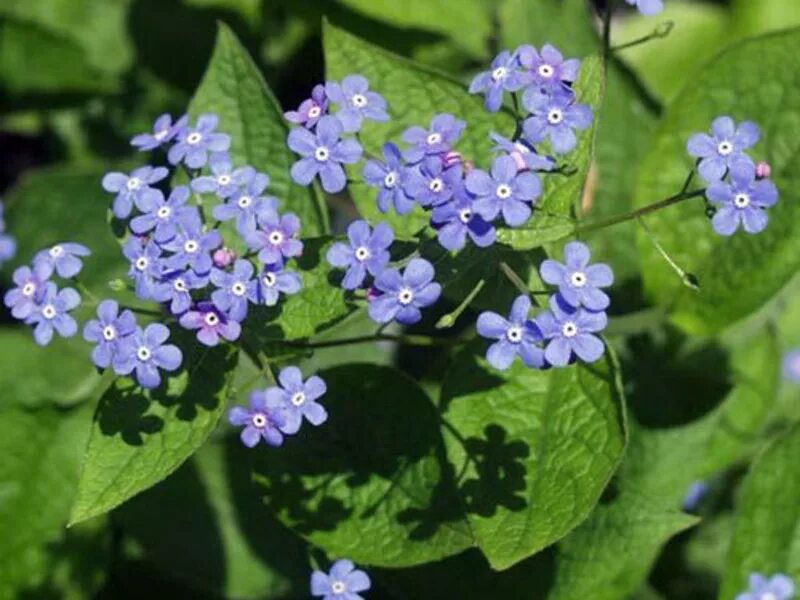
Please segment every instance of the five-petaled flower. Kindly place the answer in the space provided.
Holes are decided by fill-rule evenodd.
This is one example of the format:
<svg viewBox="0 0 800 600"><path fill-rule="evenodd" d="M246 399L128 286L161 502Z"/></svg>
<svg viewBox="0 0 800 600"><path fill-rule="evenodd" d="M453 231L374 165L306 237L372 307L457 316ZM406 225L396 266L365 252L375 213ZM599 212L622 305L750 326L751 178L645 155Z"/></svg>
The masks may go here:
<svg viewBox="0 0 800 600"><path fill-rule="evenodd" d="M75 243L68 242L57 244L36 254L33 261L34 269L43 280L51 277L54 271L61 277L66 279L75 277L81 271L83 264L80 258L91 255L90 250L85 246Z"/></svg>
<svg viewBox="0 0 800 600"><path fill-rule="evenodd" d="M463 177L462 165L458 162L448 167L439 156L428 156L416 168L407 170L404 188L407 195L424 207L437 206L444 204L451 199L457 186L461 184Z"/></svg>
<svg viewBox="0 0 800 600"><path fill-rule="evenodd" d="M497 369L504 370L510 367L516 356L520 356L524 363L529 367L540 368L544 365L544 355L541 347L542 335L538 327L529 317L531 306L531 299L526 295L520 295L514 300L508 319L494 312L486 311L480 314L477 323L477 331L482 337L498 340L487 349L486 360Z"/></svg>
<svg viewBox="0 0 800 600"><path fill-rule="evenodd" d="M278 428L284 433L289 435L297 433L301 426L303 418L313 425L318 426L325 422L328 416L324 407L317 400L328 391L325 383L319 376L311 376L304 383L300 369L294 366L290 366L281 370L278 376L280 387L274 386L267 389L265 393L269 404L276 405L281 402L285 405L285 422Z"/></svg>
<svg viewBox="0 0 800 600"><path fill-rule="evenodd" d="M311 97L303 101L300 105L297 111L288 111L284 113L284 117L290 122L301 125L309 129L313 129L316 125L321 117L327 115L328 103L328 99L325 92L325 86L321 84L316 84L312 90Z"/></svg>
<svg viewBox="0 0 800 600"><path fill-rule="evenodd" d="M729 170L733 171L737 165L748 164L752 165L753 161L744 151L756 144L760 138L760 129L755 123L747 121L743 122L737 126L734 120L728 116L722 116L715 119L712 124L712 136L702 132L691 136L687 143L687 150L689 154L699 160L698 170L701 176L709 183L721 180Z"/></svg>
<svg viewBox="0 0 800 600"><path fill-rule="evenodd" d="M592 311L601 311L607 309L610 303L609 297L600 288L610 287L613 283L613 273L609 265L601 264L590 265L589 261L591 257L588 246L580 242L575 241L567 244L564 249L565 260L564 265L550 258L543 261L540 267L540 274L545 282L559 287L559 294L566 304L575 308L582 306Z"/></svg>
<svg viewBox="0 0 800 600"><path fill-rule="evenodd" d="M55 283L47 281L42 295L38 298L34 310L26 317L25 322L30 325L34 325L34 338L37 343L42 346L49 344L52 339L54 331L64 338L72 337L78 330L77 322L68 312L77 308L81 301L80 295L73 288L65 288L59 291Z"/></svg>
<svg viewBox="0 0 800 600"><path fill-rule="evenodd" d="M528 82L527 77L520 71L517 56L505 49L493 59L490 70L478 74L472 81L469 88L469 94L485 93L485 108L493 113L499 111L502 105L505 91L516 92L523 88Z"/></svg>
<svg viewBox="0 0 800 600"><path fill-rule="evenodd" d="M230 135L215 132L219 122L219 117L215 114L204 114L199 116L195 127L183 127L177 134L177 142L170 149L168 153L168 160L173 165L177 165L183 162L191 169L198 169L204 166L208 159L209 153L227 152L230 147Z"/></svg>
<svg viewBox="0 0 800 600"><path fill-rule="evenodd" d="M302 253L303 244L298 238L300 227L300 220L294 213L287 213L282 216L273 211L265 211L257 217L258 229L251 229L245 232L245 241L251 249L259 250L258 259L265 264L283 263L286 259L298 256Z"/></svg>
<svg viewBox="0 0 800 600"><path fill-rule="evenodd" d="M434 155L442 155L450 151L455 143L460 137L467 124L463 121L456 119L453 115L444 113L434 116L427 130L419 126L410 127L402 135L403 141L412 146L404 152L404 157L407 162L412 164L420 162L425 156Z"/></svg>
<svg viewBox="0 0 800 600"><path fill-rule="evenodd" d="M135 293L142 300L152 299L155 286L164 271L164 263L162 257L162 248L153 240L148 241L144 238L131 237L123 248L123 253L130 263L128 274L135 282Z"/></svg>
<svg viewBox="0 0 800 600"><path fill-rule="evenodd" d="M296 128L291 131L288 138L288 147L303 157L291 166L291 176L297 183L308 186L318 174L324 190L330 194L342 191L348 181L342 164L355 164L361 157L363 150L360 144L354 139L340 139L344 129L340 120L332 116L325 116L320 119L314 132L301 128Z"/></svg>
<svg viewBox="0 0 800 600"><path fill-rule="evenodd" d="M284 438L281 429L286 424L286 407L282 399L271 398L263 391L255 391L251 393L249 409L239 406L233 407L229 413L229 421L232 425L245 428L241 431L240 437L243 444L250 448L255 447L262 438L269 445L275 447L281 446Z"/></svg>
<svg viewBox="0 0 800 600"><path fill-rule="evenodd" d="M409 325L419 322L422 316L420 309L429 306L437 301L441 294L441 285L433 281L435 273L433 266L426 259L414 258L408 264L402 274L396 269L387 268L376 278L374 286L381 294L371 300L368 309L370 317L378 323L387 323L395 319L402 324Z"/></svg>
<svg viewBox="0 0 800 600"><path fill-rule="evenodd" d="M156 119L153 128L153 132L136 135L131 141L131 145L135 147L140 151L147 151L152 150L173 140L178 132L185 128L188 123L188 115L183 115L173 124L171 115L165 113Z"/></svg>
<svg viewBox="0 0 800 600"><path fill-rule="evenodd" d="M11 313L14 318L21 320L26 319L35 309L39 300L44 292L46 279L25 265L16 269L12 275L12 279L16 287L7 291L4 297L4 304L11 309Z"/></svg>
<svg viewBox="0 0 800 600"><path fill-rule="evenodd" d="M186 205L190 195L189 187L183 185L174 187L166 200L160 190L155 190L141 199L139 207L143 214L132 219L130 223L131 231L138 235L144 235L154 230L153 236L156 242L163 243L173 239L177 233L178 224L187 220L200 218L196 207Z"/></svg>
<svg viewBox="0 0 800 600"><path fill-rule="evenodd" d="M83 334L85 340L96 345L92 353L92 360L97 367L103 369L110 367L113 359L117 353L122 340L136 331L137 323L134 314L129 310L125 310L120 313L118 302L108 299L99 304L97 310L98 319L89 320L84 327Z"/></svg>
<svg viewBox="0 0 800 600"><path fill-rule="evenodd" d="M721 235L729 236L736 232L740 226L748 233L755 234L764 230L769 222L766 210L777 203L779 196L777 188L770 179L756 179L755 167L752 162L740 161L732 166L730 173L730 183L720 181L712 182L706 190L706 196L711 204L717 208L712 220L713 229Z"/></svg>
<svg viewBox="0 0 800 600"><path fill-rule="evenodd" d="M523 103L531 115L525 120L523 128L526 139L535 145L549 138L553 151L558 154L570 153L578 145L575 130L585 130L592 124L593 114L590 106L576 102L574 94L570 91L558 90L545 93L535 87L529 87L524 94Z"/></svg>
<svg viewBox="0 0 800 600"><path fill-rule="evenodd" d="M209 166L212 174L197 177L191 181L192 190L199 193L215 193L218 197L225 199L233 195L239 188L248 184L256 175L255 168L248 166L234 168L230 155L226 153L219 153L211 156Z"/></svg>
<svg viewBox="0 0 800 600"><path fill-rule="evenodd" d="M474 170L468 174L465 183L467 190L477 197L474 204L475 211L488 221L492 221L500 214L508 225L514 227L524 224L531 216L532 204L541 194L541 182L536 174L529 171L519 172L515 160L509 156L499 156L494 160L490 174L480 170Z"/></svg>
<svg viewBox="0 0 800 600"><path fill-rule="evenodd" d="M203 301L198 303L195 308L183 314L179 320L180 325L187 329L198 330L197 339L203 344L210 347L218 345L221 338L230 341L235 341L241 335L241 326L239 322L227 314L212 302Z"/></svg>
<svg viewBox="0 0 800 600"><path fill-rule="evenodd" d="M545 44L540 51L529 45L523 45L517 51L519 63L528 73L532 82L541 89L556 90L570 89L571 85L578 79L581 63L579 59L572 59L564 60L563 56L552 44Z"/></svg>
<svg viewBox="0 0 800 600"><path fill-rule="evenodd" d="M222 244L222 236L217 229L206 230L201 220L194 215L188 217L181 219L177 235L171 240L162 245L163 249L173 252L172 256L164 259L164 264L170 269L181 269L188 266L199 274L206 274L210 272L213 264L211 253Z"/></svg>
<svg viewBox="0 0 800 600"><path fill-rule="evenodd" d="M254 266L249 260L239 259L234 264L232 273L216 268L211 271L210 280L218 289L212 293L211 298L214 304L228 315L232 320L241 322L246 318L248 310L248 303L258 303L257 290L258 282L253 279L254 271Z"/></svg>
<svg viewBox="0 0 800 600"><path fill-rule="evenodd" d="M258 278L257 297L258 303L268 306L274 306L278 302L280 294L291 295L298 293L302 288L302 279L299 273L292 271L285 270L283 263L276 263L274 264L266 264L263 269Z"/></svg>
<svg viewBox="0 0 800 600"><path fill-rule="evenodd" d="M358 132L361 128L364 119L382 122L389 120L386 101L380 94L369 90L369 81L361 75L349 75L343 79L341 83L335 82L327 82L325 88L328 99L338 104L340 108L336 115L342 125L345 132Z"/></svg>
<svg viewBox="0 0 800 600"><path fill-rule="evenodd" d="M456 251L464 247L468 236L476 246L483 248L492 245L496 239L496 229L476 211L474 206L475 200L466 190L465 186L458 186L451 201L433 209L431 216L431 222L437 230L437 237L440 244L447 250Z"/></svg>
<svg viewBox="0 0 800 600"><path fill-rule="evenodd" d="M363 176L366 184L379 188L377 203L379 210L384 213L388 212L389 207L393 205L398 214L403 215L409 213L414 207L414 202L406 193L404 188L406 167L402 154L398 147L392 143L385 143L382 150L384 162L373 159L368 160L364 167Z"/></svg>
<svg viewBox="0 0 800 600"><path fill-rule="evenodd" d="M117 373L123 375L128 375L135 372L136 379L142 387L150 389L158 387L161 382L160 369L172 372L179 368L183 359L182 353L177 346L165 343L169 337L170 333L167 327L159 323L149 324L145 329L138 328L132 334L125 337L120 343L111 365Z"/></svg>
<svg viewBox="0 0 800 600"><path fill-rule="evenodd" d="M258 215L268 211L277 211L278 203L276 198L262 195L271 181L266 174L258 173L245 185L237 189L225 202L214 207L212 216L220 221L227 221L235 218L237 230L242 234L249 229L255 228Z"/></svg>
<svg viewBox="0 0 800 600"><path fill-rule="evenodd" d="M105 175L102 180L102 188L109 192L116 193L112 208L115 217L122 219L126 218L130 215L134 205L141 210L147 210L142 206L152 203L152 200L144 200L147 196L152 194L156 191L152 186L169 176L169 171L164 167L143 166L135 170L129 175L119 172L112 172Z"/></svg>
<svg viewBox="0 0 800 600"><path fill-rule="evenodd" d="M607 316L605 312L593 312L580 308L576 309L566 305L560 299L557 294L550 298L550 310L544 312L535 317L535 322L547 342L544 355L548 363L557 367L567 366L574 355L583 361L589 363L598 360L604 352L605 347L603 341L595 334L603 330L607 324Z"/></svg>
<svg viewBox="0 0 800 600"><path fill-rule="evenodd" d="M391 227L385 223L380 223L372 230L366 220L359 220L350 224L347 231L349 243L338 242L332 245L328 251L326 257L329 263L335 267L348 269L342 281L342 288L349 290L354 290L362 285L368 273L375 277L379 275L386 267L390 259L390 254L388 249L394 240L394 233Z"/></svg>
<svg viewBox="0 0 800 600"><path fill-rule="evenodd" d="M347 559L340 559L333 564L329 574L318 571L313 572L311 578L311 590L312 596L320 597L324 600L364 600L360 593L370 589L371 583L369 576L363 571L355 568L354 563Z"/></svg>

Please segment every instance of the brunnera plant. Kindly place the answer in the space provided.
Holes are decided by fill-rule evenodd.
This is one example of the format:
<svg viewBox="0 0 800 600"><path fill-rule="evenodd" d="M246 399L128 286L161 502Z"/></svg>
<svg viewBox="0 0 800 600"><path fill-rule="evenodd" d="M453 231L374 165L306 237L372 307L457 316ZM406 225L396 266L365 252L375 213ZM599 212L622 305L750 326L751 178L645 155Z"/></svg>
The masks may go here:
<svg viewBox="0 0 800 600"><path fill-rule="evenodd" d="M644 283L656 297L670 296L678 323L701 332L718 331L762 305L787 279L789 269L782 263L750 300L704 322L691 307L725 271L695 272L676 243L688 235L703 237L698 252L731 263L750 250L757 265L789 253L791 242L770 237L793 208L778 202L787 158L758 149L763 137L782 133L759 123L769 112L708 103L706 120L668 113L644 187L664 198L607 218L585 219L580 202L589 174L609 55L610 1L604 15L606 47L600 56L566 57L552 44L505 49L467 85L374 47L327 23L324 32L328 75L295 110L282 111L247 53L223 24L212 59L186 115L162 115L130 144L147 157L134 169L109 171L97 183L109 202L107 232L125 266L97 269L94 236L47 240L16 271L4 301L14 318L30 326L37 345L80 336L97 377L95 411L71 511L71 525L106 514L169 477L217 432L235 431L252 487L229 491L260 496L270 511L270 528L288 528L308 545L311 595L336 600L358 600L374 586L365 566L385 570L437 563L476 547L494 569L505 572L556 544L559 554L549 598L623 598L638 589L664 541L695 522L691 514L709 491L709 477L742 455L746 443L719 426L733 419L745 432L761 428L768 410L753 399L768 394L773 383L733 389L722 405L684 429L657 436L627 419L624 376L608 336L627 319L614 316L614 255L593 257L591 236L631 220L640 224L643 266L658 261ZM758 507L759 491L777 492L775 477L798 444L795 427L759 453L744 484L745 509L735 528L724 587L730 598L788 600L795 592L790 562L770 539L756 553L745 541L761 518L777 531L784 525ZM417 353L440 347L448 352L436 403L421 382L391 366L354 361L316 370L315 353L385 342ZM732 354L744 378L774 369L774 345L760 338L748 354ZM325 198L350 196L361 216L332 234ZM658 220L679 210L689 216L687 230L664 236ZM0 260L10 260L18 250L0 217ZM625 0L646 16L660 13L662 0ZM682 449L666 459L657 449L672 442ZM678 101L702 104L707 97L692 91ZM798 371L796 356L784 362L788 378ZM360 319L363 333L352 334L346 325Z"/></svg>

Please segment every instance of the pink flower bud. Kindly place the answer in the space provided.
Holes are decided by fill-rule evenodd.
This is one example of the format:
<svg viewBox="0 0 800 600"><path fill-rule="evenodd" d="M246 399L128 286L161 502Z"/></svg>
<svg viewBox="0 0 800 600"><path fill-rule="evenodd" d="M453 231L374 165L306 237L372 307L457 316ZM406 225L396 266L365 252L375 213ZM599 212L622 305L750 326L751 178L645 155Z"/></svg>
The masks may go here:
<svg viewBox="0 0 800 600"><path fill-rule="evenodd" d="M367 301L371 302L383 295L381 291L378 288L371 286L367 291Z"/></svg>
<svg viewBox="0 0 800 600"><path fill-rule="evenodd" d="M770 177L771 173L771 166L766 161L760 161L756 166L756 177L759 179L764 179Z"/></svg>
<svg viewBox="0 0 800 600"><path fill-rule="evenodd" d="M226 247L215 250L213 257L214 265L220 268L224 268L232 264L237 259L237 255L235 251Z"/></svg>

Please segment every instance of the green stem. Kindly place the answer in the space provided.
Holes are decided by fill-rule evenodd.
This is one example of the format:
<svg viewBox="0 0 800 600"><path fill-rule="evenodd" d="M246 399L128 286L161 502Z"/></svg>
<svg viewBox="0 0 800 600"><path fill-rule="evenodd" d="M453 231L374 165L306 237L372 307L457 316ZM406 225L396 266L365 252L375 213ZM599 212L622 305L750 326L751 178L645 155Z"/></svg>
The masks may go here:
<svg viewBox="0 0 800 600"><path fill-rule="evenodd" d="M509 280L522 294L527 295L531 293L528 287L515 271L504 261L500 261L499 265L504 274Z"/></svg>
<svg viewBox="0 0 800 600"><path fill-rule="evenodd" d="M435 325L435 329L445 329L453 326L458 318L471 303L484 286L485 286L486 280L482 278L477 283L472 290L460 305L453 311L440 318Z"/></svg>
<svg viewBox="0 0 800 600"><path fill-rule="evenodd" d="M613 0L606 0L605 6L602 17L603 27L603 62L604 70L607 70L608 61L610 56L611 50L610 40L611 36L611 21Z"/></svg>
<svg viewBox="0 0 800 600"><path fill-rule="evenodd" d="M72 280L86 301L87 299L89 303L95 306L99 304L99 300L77 277L73 277Z"/></svg>
<svg viewBox="0 0 800 600"><path fill-rule="evenodd" d="M696 291L700 289L700 287L697 279L693 274L689 273L680 267L677 263L668 253L659 242L654 234L641 217L637 217L637 221L644 230L651 242L662 257L681 279L686 286Z"/></svg>
<svg viewBox="0 0 800 600"><path fill-rule="evenodd" d="M380 333L376 334L359 336L314 342L283 342L284 344L292 347L316 349L377 342L382 341L392 341L402 345L429 347L437 347L458 345L467 341L460 338L444 338L422 335L400 335Z"/></svg>
<svg viewBox="0 0 800 600"><path fill-rule="evenodd" d="M615 52L642 44L654 39L658 39L667 37L674 27L675 23L672 21L667 21L657 26L651 33L647 35L611 48L611 51Z"/></svg>

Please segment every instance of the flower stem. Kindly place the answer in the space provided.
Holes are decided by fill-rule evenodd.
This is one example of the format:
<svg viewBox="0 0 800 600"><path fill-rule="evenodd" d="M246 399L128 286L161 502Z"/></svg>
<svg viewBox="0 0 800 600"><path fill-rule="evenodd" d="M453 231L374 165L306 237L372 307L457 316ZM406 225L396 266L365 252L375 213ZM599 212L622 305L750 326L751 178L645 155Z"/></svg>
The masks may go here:
<svg viewBox="0 0 800 600"><path fill-rule="evenodd" d="M526 295L530 294L530 291L525 283L513 269L504 261L500 261L499 266L504 274L509 280L522 294Z"/></svg>
<svg viewBox="0 0 800 600"><path fill-rule="evenodd" d="M659 24L650 34L622 44L613 47L609 50L615 52L642 44L654 39L666 38L671 32L675 24L672 20Z"/></svg>
<svg viewBox="0 0 800 600"><path fill-rule="evenodd" d="M453 311L440 318L435 325L435 329L445 329L453 326L458 318L470 304L485 285L486 281L483 277L477 283L461 304Z"/></svg>
<svg viewBox="0 0 800 600"><path fill-rule="evenodd" d="M653 232L641 217L637 217L637 221L644 230L651 242L662 257L681 279L684 285L696 291L700 289L700 286L696 276L682 269L672 257L668 253L659 242Z"/></svg>
<svg viewBox="0 0 800 600"><path fill-rule="evenodd" d="M610 39L611 37L611 21L613 4L613 0L606 0L602 16L603 30L603 54L602 54L604 70L607 70L608 61L611 51Z"/></svg>
<svg viewBox="0 0 800 600"><path fill-rule="evenodd" d="M429 347L437 347L459 345L467 340L460 338L445 338L423 335L400 335L381 333L376 334L359 336L314 342L283 342L285 345L293 347L317 349L383 341L392 341L402 345Z"/></svg>
<svg viewBox="0 0 800 600"><path fill-rule="evenodd" d="M75 285L82 294L84 299L88 300L88 304L89 303L95 306L99 304L99 300L95 294L90 291L77 277L73 277L72 280Z"/></svg>

